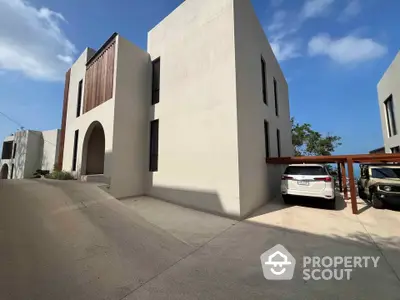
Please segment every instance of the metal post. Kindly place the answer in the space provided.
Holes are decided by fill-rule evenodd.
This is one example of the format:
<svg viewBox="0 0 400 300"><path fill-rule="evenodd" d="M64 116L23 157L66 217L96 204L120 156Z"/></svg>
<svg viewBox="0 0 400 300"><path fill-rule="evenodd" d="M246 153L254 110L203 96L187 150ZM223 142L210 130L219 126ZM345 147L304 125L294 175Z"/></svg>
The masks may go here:
<svg viewBox="0 0 400 300"><path fill-rule="evenodd" d="M342 175L340 163L337 163L337 169L338 171L337 176L339 184L339 189L341 193L343 192L342 177Z"/></svg>
<svg viewBox="0 0 400 300"><path fill-rule="evenodd" d="M347 185L346 170L345 163L341 163L341 168L342 182L344 197L345 200L348 200L348 192Z"/></svg>
<svg viewBox="0 0 400 300"><path fill-rule="evenodd" d="M349 179L350 188L351 200L352 206L352 210L353 214L357 214L358 212L357 201L357 197L355 183L354 177L353 160L350 158L349 157L347 161L348 165Z"/></svg>

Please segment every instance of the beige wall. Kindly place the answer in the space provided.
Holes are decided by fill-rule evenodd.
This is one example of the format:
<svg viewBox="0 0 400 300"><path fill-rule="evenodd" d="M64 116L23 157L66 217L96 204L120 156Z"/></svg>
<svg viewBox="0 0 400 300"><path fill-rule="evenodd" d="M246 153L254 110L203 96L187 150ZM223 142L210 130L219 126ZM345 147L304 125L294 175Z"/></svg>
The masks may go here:
<svg viewBox="0 0 400 300"><path fill-rule="evenodd" d="M185 2L151 31L148 37L148 50L153 60L161 56L160 102L151 108L150 117L159 120L159 153L158 172L150 173L150 195L200 209L236 216L240 216L237 132L236 93L233 0L190 0Z"/></svg>
<svg viewBox="0 0 400 300"><path fill-rule="evenodd" d="M14 144L16 147L15 157L8 160L2 160L1 165L5 163L9 164L9 177L10 179L12 166L14 163L13 179L32 178L33 174L39 169L52 171L57 156L58 148L58 137L59 129L55 130L43 131L44 132L31 130L17 131L12 138L6 138L5 141L14 140Z"/></svg>
<svg viewBox="0 0 400 300"><path fill-rule="evenodd" d="M117 59L116 72L115 101L114 113L116 117L114 122L113 150L116 154L113 159L113 165L111 183L111 193L118 198L144 194L145 180L148 171L147 166L148 139L149 113L151 86L151 70L150 55L145 51L137 47L120 36L117 36L117 51L116 55Z"/></svg>
<svg viewBox="0 0 400 300"><path fill-rule="evenodd" d="M400 146L400 80L400 53L399 51L396 57L387 70L380 81L377 88L378 90L378 97L380 113L382 130L385 148L385 153L391 153L391 148L395 147ZM392 94L393 100L393 105L395 120L396 121L397 135L389 138L388 131L386 113L384 102Z"/></svg>
<svg viewBox="0 0 400 300"><path fill-rule="evenodd" d="M58 156L58 152L59 136L60 131L61 130L58 129L54 130L42 131L43 143L43 149L41 167L42 170L47 170L52 171L57 160Z"/></svg>
<svg viewBox="0 0 400 300"><path fill-rule="evenodd" d="M104 175L109 178L111 177L112 169L113 138L114 122L114 106L115 102L113 98L84 114L76 118L77 106L77 98L79 81L83 79L84 80L86 69L86 63L93 54L94 49L86 49L74 64L71 69L71 73L68 100L67 116L63 163L63 169L67 171L72 171L73 153L75 130L79 130L78 148L77 155L77 170L74 174L79 177L82 173L81 170L84 160L82 160L83 154L83 146L86 134L91 124L96 121L100 122L105 132L105 152ZM84 88L83 90L82 99L84 99Z"/></svg>
<svg viewBox="0 0 400 300"><path fill-rule="evenodd" d="M25 130L23 131L19 131L14 134L14 143L16 143L16 154L15 159L13 159L9 166L11 171L11 164L14 163L14 171L13 178L18 179L20 179L24 178L25 166L26 156L28 144L28 132L29 131Z"/></svg>
<svg viewBox="0 0 400 300"><path fill-rule="evenodd" d="M274 198L280 191L281 166L266 165L265 161L266 156L264 132L264 120L269 122L269 133L270 157L278 157L277 138L276 130L280 129L281 149L281 156L293 156L293 148L291 138L291 130L288 93L288 86L284 76L269 44L262 27L258 20L250 0L234 0L235 20L235 33L237 96L238 122L239 157L241 211L242 215L246 215L257 207ZM262 85L261 56L266 61L267 88L267 105L263 102ZM277 80L278 94L278 103L279 113L277 118L275 111L275 105L273 85L273 78Z"/></svg>
<svg viewBox="0 0 400 300"><path fill-rule="evenodd" d="M29 130L27 137L27 146L25 150L26 151L25 158L25 166L23 174L24 178L31 178L36 171L41 168L42 155L43 145L43 137L41 131L33 131Z"/></svg>

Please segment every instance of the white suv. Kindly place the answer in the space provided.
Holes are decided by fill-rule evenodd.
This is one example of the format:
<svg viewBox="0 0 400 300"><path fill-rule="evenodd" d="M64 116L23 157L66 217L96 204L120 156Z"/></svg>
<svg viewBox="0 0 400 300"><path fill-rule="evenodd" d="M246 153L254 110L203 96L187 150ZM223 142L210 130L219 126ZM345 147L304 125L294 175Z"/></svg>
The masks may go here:
<svg viewBox="0 0 400 300"><path fill-rule="evenodd" d="M328 200L331 208L335 210L335 191L334 178L329 173L324 165L316 164L297 164L293 165L289 165L282 176L281 185L281 192L285 203L290 202L292 196L296 196L321 198Z"/></svg>

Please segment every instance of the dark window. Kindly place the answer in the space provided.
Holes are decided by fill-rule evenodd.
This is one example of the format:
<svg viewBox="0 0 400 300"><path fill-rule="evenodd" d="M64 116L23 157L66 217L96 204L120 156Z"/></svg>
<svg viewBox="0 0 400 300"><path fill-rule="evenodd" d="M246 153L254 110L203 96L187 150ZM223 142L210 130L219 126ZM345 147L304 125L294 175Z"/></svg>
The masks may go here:
<svg viewBox="0 0 400 300"><path fill-rule="evenodd" d="M388 178L393 178L397 179L399 178L399 174L394 169L388 168L372 168L372 177L375 178L381 179Z"/></svg>
<svg viewBox="0 0 400 300"><path fill-rule="evenodd" d="M152 103L153 105L159 103L160 82L160 58L159 58L152 62Z"/></svg>
<svg viewBox="0 0 400 300"><path fill-rule="evenodd" d="M73 154L72 171L76 171L77 159L78 140L79 134L79 130L76 130L74 135L74 139Z"/></svg>
<svg viewBox="0 0 400 300"><path fill-rule="evenodd" d="M265 148L266 158L270 157L269 142L269 125L267 121L264 121L264 132L265 144Z"/></svg>
<svg viewBox="0 0 400 300"><path fill-rule="evenodd" d="M275 78L274 77L273 82L274 95L275 109L275 113L277 117L279 115L278 98L278 91L277 82Z"/></svg>
<svg viewBox="0 0 400 300"><path fill-rule="evenodd" d="M329 175L325 168L321 166L290 166L286 168L285 173L285 174L290 175Z"/></svg>
<svg viewBox="0 0 400 300"><path fill-rule="evenodd" d="M8 141L3 143L2 155L2 159L11 159L12 157L13 143L12 141Z"/></svg>
<svg viewBox="0 0 400 300"><path fill-rule="evenodd" d="M17 145L18 144L14 143L13 152L13 160L15 158L16 154L16 149Z"/></svg>
<svg viewBox="0 0 400 300"><path fill-rule="evenodd" d="M281 150L280 131L278 128L276 133L277 137L277 149L278 157L281 157Z"/></svg>
<svg viewBox="0 0 400 300"><path fill-rule="evenodd" d="M159 136L159 120L155 120L150 123L150 161L149 170L152 172L158 171L158 146L159 140L158 142Z"/></svg>
<svg viewBox="0 0 400 300"><path fill-rule="evenodd" d="M393 104L393 98L391 94L385 102L384 102L386 113L386 118L388 131L389 137L396 135L397 135L397 131L395 118Z"/></svg>
<svg viewBox="0 0 400 300"><path fill-rule="evenodd" d="M268 103L267 98L267 84L266 67L266 63L263 57L261 57L261 62L262 80L262 85L263 101L266 105Z"/></svg>
<svg viewBox="0 0 400 300"><path fill-rule="evenodd" d="M391 148L391 153L400 153L400 147L398 146Z"/></svg>
<svg viewBox="0 0 400 300"><path fill-rule="evenodd" d="M76 117L79 117L81 113L82 96L82 90L83 80L80 80L78 87L78 91L77 106L77 110Z"/></svg>
<svg viewBox="0 0 400 300"><path fill-rule="evenodd" d="M13 179L14 168L14 164L12 164L11 171L10 179Z"/></svg>

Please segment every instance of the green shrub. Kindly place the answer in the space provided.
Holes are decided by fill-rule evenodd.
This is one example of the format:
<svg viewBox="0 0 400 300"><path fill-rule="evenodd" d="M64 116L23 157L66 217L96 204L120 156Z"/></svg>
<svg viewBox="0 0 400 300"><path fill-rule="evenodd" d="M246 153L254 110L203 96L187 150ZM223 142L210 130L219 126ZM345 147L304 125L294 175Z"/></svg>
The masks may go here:
<svg viewBox="0 0 400 300"><path fill-rule="evenodd" d="M73 180L74 178L72 174L68 172L64 171L58 171L56 170L51 173L45 176L47 178L57 180Z"/></svg>

